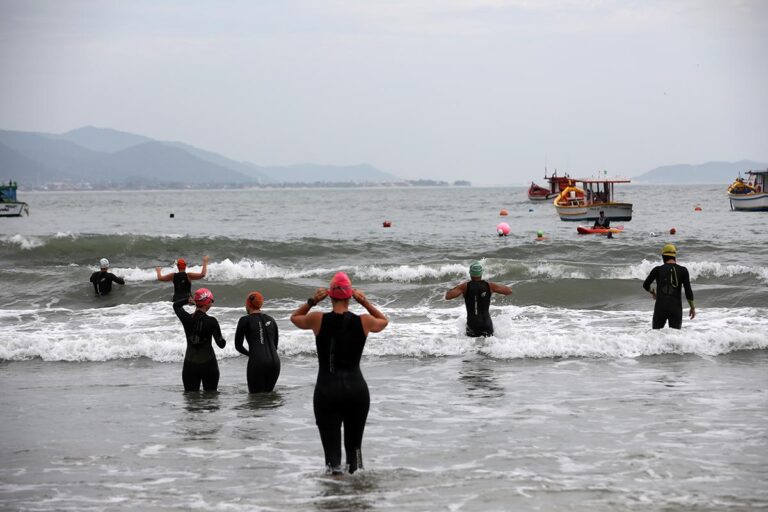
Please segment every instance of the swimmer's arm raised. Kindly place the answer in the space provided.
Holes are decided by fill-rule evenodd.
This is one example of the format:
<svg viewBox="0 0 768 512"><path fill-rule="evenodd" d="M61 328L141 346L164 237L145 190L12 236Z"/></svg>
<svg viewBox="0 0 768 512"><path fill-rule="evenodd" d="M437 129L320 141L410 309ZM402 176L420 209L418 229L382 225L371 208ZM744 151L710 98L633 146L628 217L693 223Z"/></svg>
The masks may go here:
<svg viewBox="0 0 768 512"><path fill-rule="evenodd" d="M363 293L358 290L353 290L353 296L356 301L368 311L369 315L363 315L361 318L362 325L366 336L371 332L381 332L388 324L388 318L369 302Z"/></svg>
<svg viewBox="0 0 768 512"><path fill-rule="evenodd" d="M445 295L445 300L450 300L458 297L463 296L466 291L466 283L462 283L447 291Z"/></svg>
<svg viewBox="0 0 768 512"><path fill-rule="evenodd" d="M489 283L492 292L501 294L502 295L510 295L513 293L511 288L505 285L500 284L496 283Z"/></svg>
<svg viewBox="0 0 768 512"><path fill-rule="evenodd" d="M311 306L308 302L300 306L292 314L290 318L291 322L297 327L301 329L312 329L316 336L319 332L322 321L322 314L318 312L310 313ZM317 304L328 296L328 289L318 288L312 298L313 302Z"/></svg>
<svg viewBox="0 0 768 512"><path fill-rule="evenodd" d="M162 275L161 272L161 267L157 266L159 267L155 267L158 282L159 281L171 281L173 278L175 274L174 272L168 274Z"/></svg>
<svg viewBox="0 0 768 512"><path fill-rule="evenodd" d="M196 280L201 279L205 277L207 273L207 264L209 260L209 256L204 256L203 261L201 272L197 273L188 273L188 276L190 280Z"/></svg>

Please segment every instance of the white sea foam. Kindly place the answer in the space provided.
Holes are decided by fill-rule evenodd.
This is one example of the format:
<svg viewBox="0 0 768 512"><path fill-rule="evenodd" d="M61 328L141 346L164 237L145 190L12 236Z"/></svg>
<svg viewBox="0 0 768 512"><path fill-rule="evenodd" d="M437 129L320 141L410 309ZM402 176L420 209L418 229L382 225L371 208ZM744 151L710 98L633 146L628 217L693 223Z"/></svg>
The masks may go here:
<svg viewBox="0 0 768 512"><path fill-rule="evenodd" d="M756 277L763 282L768 283L768 268L758 266L752 267L744 265L734 264L724 264L717 262L711 262L707 261L699 262L684 262L683 264L689 271L689 273L692 281L700 278L723 278L746 275L750 275ZM653 268L661 262L644 260L640 263L635 265L614 269L608 273L609 278L622 279L645 279Z"/></svg>
<svg viewBox="0 0 768 512"><path fill-rule="evenodd" d="M19 246L21 249L28 250L43 246L44 242L37 238L32 236L26 236L19 234L15 234L13 235L4 235L0 236L0 242Z"/></svg>
<svg viewBox="0 0 768 512"><path fill-rule="evenodd" d="M561 357L624 358L662 354L694 354L710 356L736 351L768 348L768 308L702 308L694 321L685 320L683 330L650 330L651 311L604 311L510 306L492 307L496 335L486 339L467 338L464 334L465 311L463 305L452 308L436 308L425 305L406 309L384 308L391 321L386 331L370 335L366 348L367 356L433 357L480 353L501 359ZM159 361L175 362L183 360L185 345L183 331L169 304L164 302L72 311L60 308L33 310L2 310L0 320L9 335L0 339L0 360L18 360L38 357L50 361L97 361L143 357ZM283 304L271 312L280 326L280 353L287 357L314 353L314 338L309 332L296 330L287 319L295 304ZM228 343L224 350L214 349L218 357L237 357L234 347L234 330L242 308L217 307L215 312ZM352 309L362 313L358 305Z"/></svg>

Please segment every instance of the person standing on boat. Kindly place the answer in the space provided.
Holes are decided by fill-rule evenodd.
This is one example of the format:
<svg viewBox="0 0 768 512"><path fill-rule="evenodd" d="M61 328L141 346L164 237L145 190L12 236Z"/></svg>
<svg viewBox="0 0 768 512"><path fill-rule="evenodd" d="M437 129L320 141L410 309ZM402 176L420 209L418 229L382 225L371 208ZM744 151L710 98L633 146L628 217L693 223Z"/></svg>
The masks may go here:
<svg viewBox="0 0 768 512"><path fill-rule="evenodd" d="M610 226L610 220L606 217L605 216L604 211L601 210L599 213L599 216L595 221L593 228L599 228L608 229Z"/></svg>
<svg viewBox="0 0 768 512"><path fill-rule="evenodd" d="M681 289L685 289L685 295L690 307L689 316L691 320L695 318L696 313L694 303L694 298L690 283L689 273L686 267L676 264L676 247L672 244L668 244L663 247L662 252L663 265L654 267L643 284L643 288L651 294L655 302L652 324L652 329L662 329L667 321L670 328L680 329L682 325L682 311ZM657 289L651 289L652 281L656 281Z"/></svg>
<svg viewBox="0 0 768 512"><path fill-rule="evenodd" d="M173 272L165 275L161 274L161 267L156 267L157 281L173 281L174 287L174 294L172 300L174 302L183 299L188 299L191 294L191 281L201 279L206 276L207 270L208 256L204 256L201 272L197 273L186 273L186 262L183 258L179 258L175 263L179 272Z"/></svg>
<svg viewBox="0 0 768 512"><path fill-rule="evenodd" d="M314 331L318 361L318 371L313 400L314 413L324 452L326 468L329 474L342 475L341 461L342 425L347 468L349 474L363 468L361 447L364 430L370 406L369 390L360 368L360 360L368 335L382 331L388 324L388 318L370 303L362 292L353 288L347 273L339 272L332 278L329 289L321 288L291 315L290 320L297 328ZM328 296L332 298L332 311L326 313L310 312L311 308ZM358 315L349 311L349 302L353 297L369 314Z"/></svg>
<svg viewBox="0 0 768 512"><path fill-rule="evenodd" d="M469 269L470 281L462 283L447 291L445 295L446 300L450 300L460 296L464 297L467 314L466 335L472 337L483 337L492 336L494 331L489 309L492 293L498 293L502 295L509 295L513 293L510 287L503 285L482 280L483 268L481 262L474 262Z"/></svg>
<svg viewBox="0 0 768 512"><path fill-rule="evenodd" d="M123 278L115 276L113 273L109 272L109 260L103 257L100 261L100 270L93 273L90 278L90 282L93 284L96 295L101 296L108 295L111 291L113 282L122 285L126 284Z"/></svg>

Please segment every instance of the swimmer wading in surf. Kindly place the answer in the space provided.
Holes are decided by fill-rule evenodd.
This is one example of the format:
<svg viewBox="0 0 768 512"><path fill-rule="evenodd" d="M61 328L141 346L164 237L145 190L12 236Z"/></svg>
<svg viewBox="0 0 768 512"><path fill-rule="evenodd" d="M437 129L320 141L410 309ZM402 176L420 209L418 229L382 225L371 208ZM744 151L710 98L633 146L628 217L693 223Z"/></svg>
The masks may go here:
<svg viewBox="0 0 768 512"><path fill-rule="evenodd" d="M653 268L643 284L643 288L651 294L655 302L652 324L652 329L662 329L667 321L670 328L680 329L682 325L682 309L681 290L685 289L685 295L690 307L689 315L690 319L695 318L696 313L694 303L694 298L690 283L689 273L686 267L676 264L676 247L672 244L666 244L662 250L662 257L664 264ZM654 291L650 287L655 280L657 287Z"/></svg>

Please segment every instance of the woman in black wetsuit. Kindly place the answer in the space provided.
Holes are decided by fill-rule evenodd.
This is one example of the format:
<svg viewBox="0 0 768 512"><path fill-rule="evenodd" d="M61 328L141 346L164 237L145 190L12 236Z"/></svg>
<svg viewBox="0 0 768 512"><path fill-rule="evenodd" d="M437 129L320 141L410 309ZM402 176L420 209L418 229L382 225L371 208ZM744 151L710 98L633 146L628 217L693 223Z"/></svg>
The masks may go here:
<svg viewBox="0 0 768 512"><path fill-rule="evenodd" d="M189 303L189 299L183 298L174 302L173 307L176 314L184 328L187 344L184 361L182 376L185 392L199 391L201 382L205 391L216 391L220 375L216 358L211 344L212 338L222 350L227 343L222 336L218 322L214 317L208 316L207 312L213 303L213 294L206 288L201 288L194 293L195 312L191 314L184 310L183 306Z"/></svg>
<svg viewBox="0 0 768 512"><path fill-rule="evenodd" d="M191 294L191 281L201 279L205 277L207 273L208 256L204 256L201 272L197 273L186 273L186 262L182 257L175 261L178 272L173 272L165 275L161 274L161 267L156 267L157 281L173 281L174 287L174 294L172 300L174 303L179 300L189 298Z"/></svg>
<svg viewBox="0 0 768 512"><path fill-rule="evenodd" d="M352 473L363 467L361 449L362 439L370 403L369 389L360 369L359 364L367 336L371 332L380 332L388 325L388 319L369 302L363 293L352 288L351 282L345 273L339 272L333 277L329 289L320 289L291 315L291 321L301 329L311 329L315 335L319 366L313 401L315 417L324 451L327 471L336 475L341 474L341 428L343 423L347 470ZM309 312L312 307L329 295L332 300L332 311L327 313ZM349 311L349 300L352 296L369 314L357 315Z"/></svg>
<svg viewBox="0 0 768 512"><path fill-rule="evenodd" d="M260 292L251 292L247 297L245 305L248 315L241 317L238 323L235 336L235 347L237 351L249 357L247 369L247 380L250 393L267 392L272 391L279 376L281 367L280 360L277 352L278 340L278 327L276 321L270 316L261 312L264 299ZM248 344L248 349L244 348L243 342L244 338Z"/></svg>

